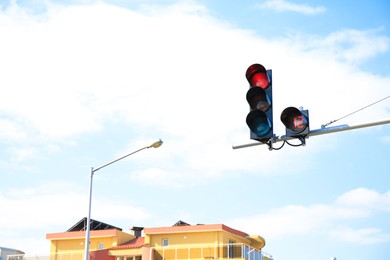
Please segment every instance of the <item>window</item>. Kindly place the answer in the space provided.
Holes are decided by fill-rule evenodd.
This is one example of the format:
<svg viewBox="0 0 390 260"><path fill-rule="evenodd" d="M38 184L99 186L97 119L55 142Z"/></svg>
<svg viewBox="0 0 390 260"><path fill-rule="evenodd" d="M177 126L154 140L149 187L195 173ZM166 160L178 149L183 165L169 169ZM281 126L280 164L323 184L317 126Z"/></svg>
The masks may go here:
<svg viewBox="0 0 390 260"><path fill-rule="evenodd" d="M98 250L103 250L104 248L104 243L103 242L99 242L98 245Z"/></svg>
<svg viewBox="0 0 390 260"><path fill-rule="evenodd" d="M164 238L163 240L162 238L162 246L164 247L168 246L169 242L168 244L168 239Z"/></svg>
<svg viewBox="0 0 390 260"><path fill-rule="evenodd" d="M234 258L234 245L235 241L231 240L229 240L228 251L228 258Z"/></svg>

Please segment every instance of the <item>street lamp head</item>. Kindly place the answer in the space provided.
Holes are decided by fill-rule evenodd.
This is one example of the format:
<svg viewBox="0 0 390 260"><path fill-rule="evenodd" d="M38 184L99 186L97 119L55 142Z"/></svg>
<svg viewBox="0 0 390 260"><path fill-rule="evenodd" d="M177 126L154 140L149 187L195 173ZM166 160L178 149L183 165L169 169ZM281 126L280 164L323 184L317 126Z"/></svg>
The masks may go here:
<svg viewBox="0 0 390 260"><path fill-rule="evenodd" d="M160 147L163 143L164 142L160 139L159 141L155 142L151 145L149 146L155 148L156 148Z"/></svg>

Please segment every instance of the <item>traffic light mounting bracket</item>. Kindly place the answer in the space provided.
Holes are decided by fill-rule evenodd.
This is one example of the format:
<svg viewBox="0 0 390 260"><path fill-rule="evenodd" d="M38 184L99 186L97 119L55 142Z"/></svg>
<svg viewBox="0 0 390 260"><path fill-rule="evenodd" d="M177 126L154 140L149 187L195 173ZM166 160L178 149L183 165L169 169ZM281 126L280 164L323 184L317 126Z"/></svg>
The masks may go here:
<svg viewBox="0 0 390 260"><path fill-rule="evenodd" d="M314 130L310 130L308 134L304 138L304 144L307 137L308 138L314 136L322 135L351 130L369 127L381 125L390 124L390 119L380 121L372 122L356 125L351 126L346 124L332 127L323 127L319 129ZM267 143L269 150L278 150L282 148L287 141L292 139L296 139L296 138L283 135L285 136L275 136L270 139ZM238 145L233 145L232 148L234 149L238 149L250 147L259 145L263 145L264 143L257 142L253 143ZM283 142L280 148L273 148L273 143L277 142ZM302 146L300 145L292 145L295 146Z"/></svg>
<svg viewBox="0 0 390 260"><path fill-rule="evenodd" d="M279 140L277 136L275 135L267 142L266 142L262 144L267 144L268 148L270 151L275 150L279 150L283 148L283 147L286 143L291 146L296 147L301 146L305 146L306 144L306 140L307 134L306 136L302 136L291 138L288 139L297 139L301 141L301 143L299 144L293 144L289 142L287 141L289 140L284 140L281 146L277 148L276 149L273 145L273 143L279 142ZM242 147L237 147L233 146L233 149L244 148ZM285 137L287 137L286 135Z"/></svg>

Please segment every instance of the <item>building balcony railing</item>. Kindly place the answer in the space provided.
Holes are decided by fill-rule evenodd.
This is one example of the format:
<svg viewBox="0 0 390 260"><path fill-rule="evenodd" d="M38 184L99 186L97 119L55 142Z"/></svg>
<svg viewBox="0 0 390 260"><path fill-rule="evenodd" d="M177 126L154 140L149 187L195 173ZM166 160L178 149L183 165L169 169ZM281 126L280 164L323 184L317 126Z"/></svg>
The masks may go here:
<svg viewBox="0 0 390 260"><path fill-rule="evenodd" d="M106 255L113 260L132 260L140 258L143 260L217 260L273 260L272 256L260 250L258 250L245 244L236 243L234 244L209 244L184 246L151 247L149 256L145 259L139 254L137 258L133 255L111 256L109 250L96 251L91 253L90 260L98 260L102 257L97 253L104 251L106 251ZM61 253L38 256L13 255L7 257L7 260L83 260L84 255L83 251L72 251L74 252ZM104 259L108 259L105 256Z"/></svg>
<svg viewBox="0 0 390 260"><path fill-rule="evenodd" d="M223 259L246 260L273 260L272 256L264 252L251 247L245 244L239 243L233 243L229 244L208 244L196 246L193 245L189 246L177 246L155 247L151 247L151 256L152 260L193 260L216 259Z"/></svg>
<svg viewBox="0 0 390 260"><path fill-rule="evenodd" d="M77 252L61 253L46 255L32 255L30 256L21 254L19 255L9 255L6 260L83 260L84 256L84 251L75 251Z"/></svg>

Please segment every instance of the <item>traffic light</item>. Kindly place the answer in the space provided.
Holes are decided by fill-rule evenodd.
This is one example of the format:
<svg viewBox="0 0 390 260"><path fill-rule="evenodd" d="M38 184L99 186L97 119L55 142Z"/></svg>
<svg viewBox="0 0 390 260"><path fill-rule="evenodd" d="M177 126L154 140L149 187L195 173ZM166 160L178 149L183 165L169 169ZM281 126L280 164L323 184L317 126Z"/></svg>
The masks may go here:
<svg viewBox="0 0 390 260"><path fill-rule="evenodd" d="M282 113L281 114L281 120L285 126L286 128L286 136L291 137L304 137L309 134L309 114L308 110L300 110L294 107L289 107L285 109L284 109Z"/></svg>
<svg viewBox="0 0 390 260"><path fill-rule="evenodd" d="M250 106L250 111L246 118L246 122L250 130L250 139L266 143L273 137L273 127L272 104L272 70L266 70L265 67L259 64L254 64L249 66L246 72L246 77L249 83L250 87L247 93L246 98Z"/></svg>

